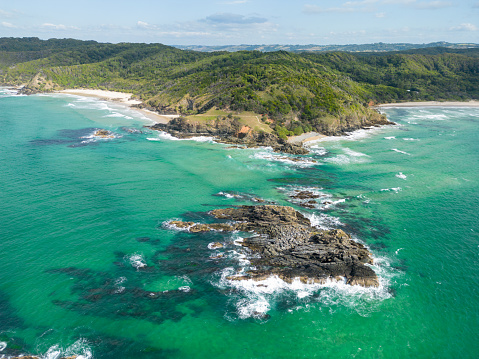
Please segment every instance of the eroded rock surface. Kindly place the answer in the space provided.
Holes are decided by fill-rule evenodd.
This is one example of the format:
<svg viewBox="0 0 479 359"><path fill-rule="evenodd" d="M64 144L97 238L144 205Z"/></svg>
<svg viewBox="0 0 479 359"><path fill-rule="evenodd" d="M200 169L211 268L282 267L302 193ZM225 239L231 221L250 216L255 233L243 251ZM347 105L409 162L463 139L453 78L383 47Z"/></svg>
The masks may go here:
<svg viewBox="0 0 479 359"><path fill-rule="evenodd" d="M377 274L366 264L372 264L373 260L371 254L365 246L351 239L350 235L339 229L321 230L314 228L309 220L299 212L290 207L273 205L258 205L256 206L240 206L233 208L218 209L211 211L210 215L217 219L234 221L230 223L196 224L192 222L175 221L170 223L180 228L188 228L193 232L205 232L215 230L221 230L226 231L235 230L247 232L251 231L256 232L254 236L244 239L242 245L260 256L254 256L250 259L251 263L256 269L248 271L246 275L228 277L232 280L238 280L249 279L262 280L272 275L276 275L288 282L292 282L296 277L306 283L324 283L330 279L342 280L346 278L346 283L353 285L361 285L367 287L379 285Z"/></svg>

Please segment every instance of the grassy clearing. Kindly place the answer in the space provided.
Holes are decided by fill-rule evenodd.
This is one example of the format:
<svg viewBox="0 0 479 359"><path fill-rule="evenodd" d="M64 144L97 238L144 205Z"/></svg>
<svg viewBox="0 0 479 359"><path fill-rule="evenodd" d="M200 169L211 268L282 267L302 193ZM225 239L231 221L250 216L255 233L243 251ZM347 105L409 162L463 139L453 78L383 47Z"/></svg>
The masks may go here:
<svg viewBox="0 0 479 359"><path fill-rule="evenodd" d="M274 132L269 125L262 122L261 119L262 115L247 111L237 113L233 112L229 112L222 110L211 109L203 114L192 115L185 117L189 120L202 122L206 122L214 120L218 117L226 117L230 114L235 117L239 118L239 122L257 131L261 131L269 133Z"/></svg>

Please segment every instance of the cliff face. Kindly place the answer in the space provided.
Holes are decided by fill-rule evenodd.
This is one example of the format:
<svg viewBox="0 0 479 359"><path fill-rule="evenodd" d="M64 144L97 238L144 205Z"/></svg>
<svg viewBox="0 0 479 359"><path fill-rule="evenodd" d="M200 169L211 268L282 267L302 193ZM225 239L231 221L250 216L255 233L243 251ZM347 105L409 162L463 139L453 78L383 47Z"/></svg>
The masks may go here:
<svg viewBox="0 0 479 359"><path fill-rule="evenodd" d="M385 125L394 125L395 123L389 121L385 116L380 114L370 109L367 114L351 114L342 116L324 121L319 120L315 124L316 129L319 133L330 136L335 136L342 135L346 133L361 129Z"/></svg>
<svg viewBox="0 0 479 359"><path fill-rule="evenodd" d="M234 119L227 118L205 121L190 120L185 118L176 118L165 124L159 123L149 127L154 130L164 131L169 133L178 138L189 138L197 136L204 136L215 137L221 142L243 145L250 147L265 146L272 147L275 151L299 155L306 154L309 152L300 145L289 143L285 140L280 138L275 134L255 131ZM395 124L387 120L385 116L371 110L371 116L361 115L345 116L341 118L334 118L327 121L317 121L316 128L319 133L326 135L342 135L349 132L363 128L369 128L375 126Z"/></svg>

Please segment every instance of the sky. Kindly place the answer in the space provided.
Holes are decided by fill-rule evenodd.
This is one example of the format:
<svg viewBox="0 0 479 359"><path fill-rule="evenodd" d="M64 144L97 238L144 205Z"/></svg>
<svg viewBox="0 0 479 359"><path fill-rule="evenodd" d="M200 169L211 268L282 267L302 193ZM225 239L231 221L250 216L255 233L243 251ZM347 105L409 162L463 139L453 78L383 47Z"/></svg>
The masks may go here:
<svg viewBox="0 0 479 359"><path fill-rule="evenodd" d="M381 42L390 43L427 43L439 41L458 43L479 43L479 0L360 0L356 1L334 0L128 0L121 0L0 0L0 37L71 38L115 43L122 42L162 43L169 45L227 45L250 44L360 44Z"/></svg>

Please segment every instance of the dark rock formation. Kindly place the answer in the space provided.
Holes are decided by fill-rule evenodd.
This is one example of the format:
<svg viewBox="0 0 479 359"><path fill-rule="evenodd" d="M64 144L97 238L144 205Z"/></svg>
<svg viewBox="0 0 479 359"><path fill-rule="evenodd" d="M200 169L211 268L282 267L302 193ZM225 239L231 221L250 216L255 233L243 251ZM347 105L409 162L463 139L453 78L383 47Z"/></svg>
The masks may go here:
<svg viewBox="0 0 479 359"><path fill-rule="evenodd" d="M310 152L301 146L289 143L280 138L274 134L270 133L254 131L250 128L241 124L235 119L226 118L209 121L193 121L183 118L176 118L165 124L158 123L149 127L154 130L165 131L178 138L189 138L197 136L212 136L217 138L219 142L242 145L249 147L267 146L272 147L275 152L282 152L297 155L303 155Z"/></svg>
<svg viewBox="0 0 479 359"><path fill-rule="evenodd" d="M294 278L298 278L305 283L324 283L329 279L341 280L346 277L346 283L353 285L361 285L366 287L379 285L378 278L372 269L364 264L373 264L371 253L361 244L352 240L350 236L340 229L324 230L319 230L311 226L310 221L300 213L290 207L271 205L260 205L256 206L239 206L235 208L217 209L210 212L212 216L218 219L234 221L234 224L217 223L209 224L199 224L178 221L170 222L180 228L198 229L193 232L204 232L218 229L218 225L223 230L254 231L257 235L244 240L242 244L254 253L259 254L259 259L256 255L250 260L256 269L248 271L247 275L228 277L232 280L240 280L247 279L262 280L272 275L276 275L288 282L292 282Z"/></svg>

